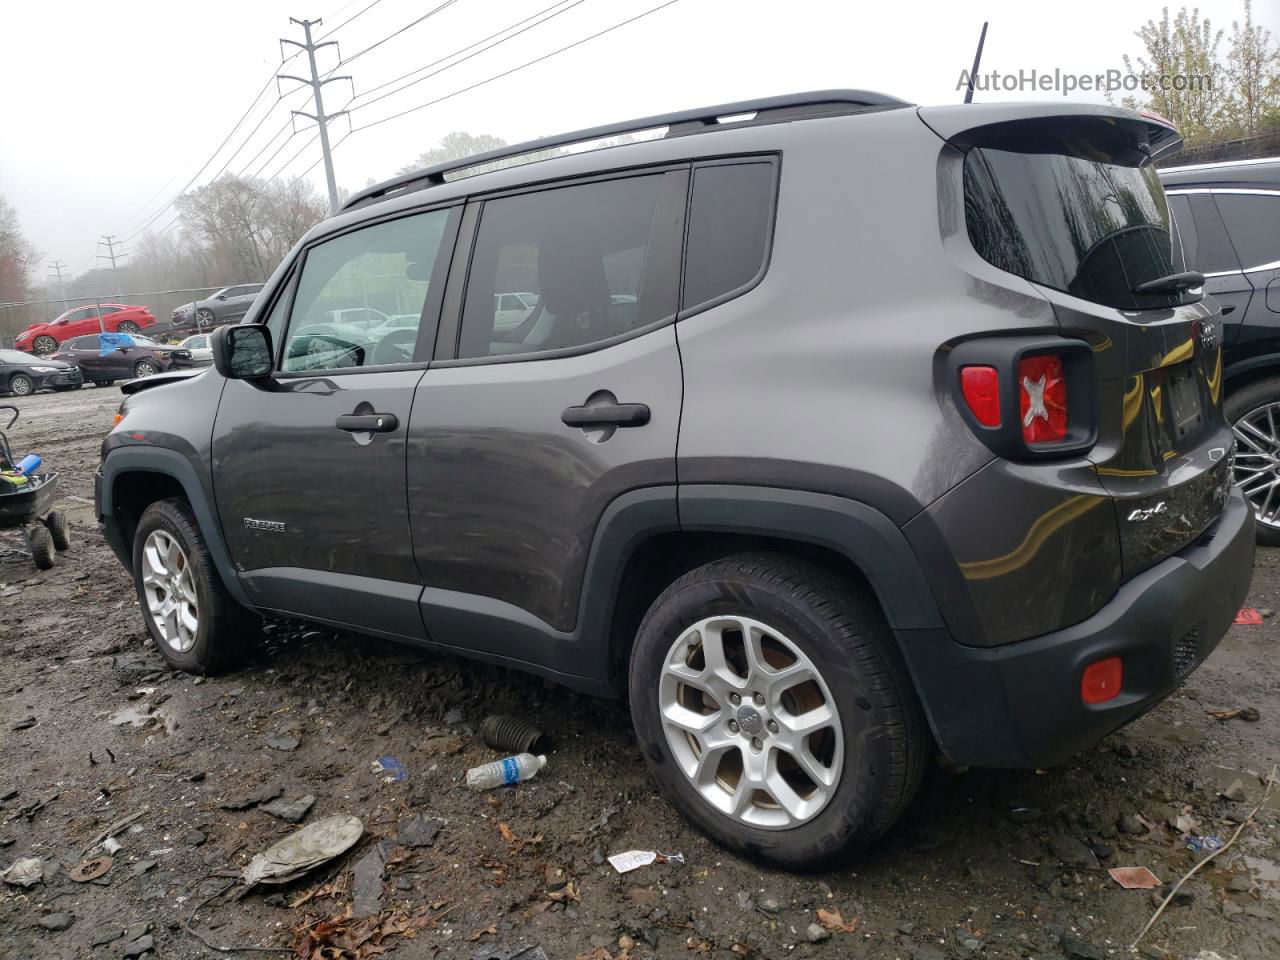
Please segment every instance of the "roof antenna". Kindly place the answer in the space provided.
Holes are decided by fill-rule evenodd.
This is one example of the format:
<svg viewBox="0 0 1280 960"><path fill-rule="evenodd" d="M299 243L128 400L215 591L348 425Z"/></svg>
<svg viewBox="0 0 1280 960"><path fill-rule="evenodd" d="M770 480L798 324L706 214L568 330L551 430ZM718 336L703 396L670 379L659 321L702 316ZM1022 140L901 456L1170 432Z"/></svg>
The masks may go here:
<svg viewBox="0 0 1280 960"><path fill-rule="evenodd" d="M974 90L974 80L978 73L986 35L988 26L988 21L984 21L974 58L972 69L969 75L967 88L963 102L968 105L972 102Z"/></svg>

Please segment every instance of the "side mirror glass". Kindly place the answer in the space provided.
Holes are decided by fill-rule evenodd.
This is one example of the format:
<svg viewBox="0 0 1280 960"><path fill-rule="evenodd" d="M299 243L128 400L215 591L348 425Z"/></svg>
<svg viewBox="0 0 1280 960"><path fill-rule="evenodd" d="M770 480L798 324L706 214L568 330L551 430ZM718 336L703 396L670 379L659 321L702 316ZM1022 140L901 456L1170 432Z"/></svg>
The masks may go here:
<svg viewBox="0 0 1280 960"><path fill-rule="evenodd" d="M231 379L254 379L268 376L272 371L272 349L270 331L263 325L232 325L219 328L213 335L212 346L215 367L222 376Z"/></svg>

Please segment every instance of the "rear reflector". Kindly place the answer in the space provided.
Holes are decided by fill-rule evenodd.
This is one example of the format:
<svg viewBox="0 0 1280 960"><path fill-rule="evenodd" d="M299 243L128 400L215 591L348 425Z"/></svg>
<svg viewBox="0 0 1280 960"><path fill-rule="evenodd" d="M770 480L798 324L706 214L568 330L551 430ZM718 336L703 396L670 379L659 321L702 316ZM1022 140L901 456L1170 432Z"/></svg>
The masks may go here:
<svg viewBox="0 0 1280 960"><path fill-rule="evenodd" d="M1001 423L999 392L999 378L997 370L990 366L964 366L960 371L961 391L967 405L980 424L989 427L997 426Z"/></svg>
<svg viewBox="0 0 1280 960"><path fill-rule="evenodd" d="M1096 704L1105 702L1114 698L1120 693L1123 681L1123 669L1121 657L1110 657L1093 663L1084 669L1081 681L1081 698L1085 704Z"/></svg>
<svg viewBox="0 0 1280 960"><path fill-rule="evenodd" d="M1067 394L1061 359L1057 355L1043 354L1024 357L1019 361L1018 374L1021 422L1024 441L1028 444L1059 443L1067 437Z"/></svg>

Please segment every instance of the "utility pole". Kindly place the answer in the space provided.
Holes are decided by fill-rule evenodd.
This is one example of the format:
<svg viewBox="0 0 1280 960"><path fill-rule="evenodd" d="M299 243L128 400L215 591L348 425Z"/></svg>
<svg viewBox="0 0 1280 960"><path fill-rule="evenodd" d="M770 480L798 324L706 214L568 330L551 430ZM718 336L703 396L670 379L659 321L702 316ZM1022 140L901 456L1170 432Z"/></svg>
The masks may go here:
<svg viewBox="0 0 1280 960"><path fill-rule="evenodd" d="M59 286L61 300L65 311L67 307L67 301L64 278L62 270L67 266L59 260L55 260L48 266L53 272L46 278L49 280L56 280Z"/></svg>
<svg viewBox="0 0 1280 960"><path fill-rule="evenodd" d="M351 76L330 77L322 80L318 72L315 54L316 50L324 46L337 45L336 41L328 41L317 44L312 42L311 27L321 25L323 20L300 20L290 17L290 22L303 27L306 43L301 43L285 38L279 39L282 44L287 43L306 51L308 55L311 76L309 80L305 78L292 75L277 75L277 79L289 79L312 87L315 113L311 114L296 110L291 113L314 120L318 127L327 184L331 214L336 214L339 206L337 189L327 126L327 122L348 112L343 110L327 116L323 106L322 89L326 83L342 80L351 81Z"/></svg>
<svg viewBox="0 0 1280 960"><path fill-rule="evenodd" d="M99 260L109 259L113 275L113 280L116 280L117 292L117 297L122 296L122 291L118 282L118 269L117 260L125 258L128 254L123 252L117 253L116 248L124 246L122 242L115 239L115 235L103 235L98 245L107 247L107 254L100 253L96 254ZM101 314L99 311L99 320L100 330L105 330Z"/></svg>

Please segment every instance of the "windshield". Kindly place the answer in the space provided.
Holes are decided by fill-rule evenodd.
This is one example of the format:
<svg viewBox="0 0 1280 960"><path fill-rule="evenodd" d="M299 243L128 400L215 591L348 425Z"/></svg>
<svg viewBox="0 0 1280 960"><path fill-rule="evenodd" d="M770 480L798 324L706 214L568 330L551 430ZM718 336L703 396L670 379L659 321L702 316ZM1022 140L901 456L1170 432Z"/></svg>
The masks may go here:
<svg viewBox="0 0 1280 960"><path fill-rule="evenodd" d="M964 180L966 221L971 242L981 257L999 268L1032 281L1104 305L1125 309L1166 307L1181 302L1178 294L1134 294L1136 286L1177 272L1172 260L1168 206L1154 168L1113 162L1109 157L1019 152L977 146L966 155Z"/></svg>
<svg viewBox="0 0 1280 960"><path fill-rule="evenodd" d="M39 362L39 358L19 351L11 350L0 350L0 363L13 364L25 364L33 362Z"/></svg>

